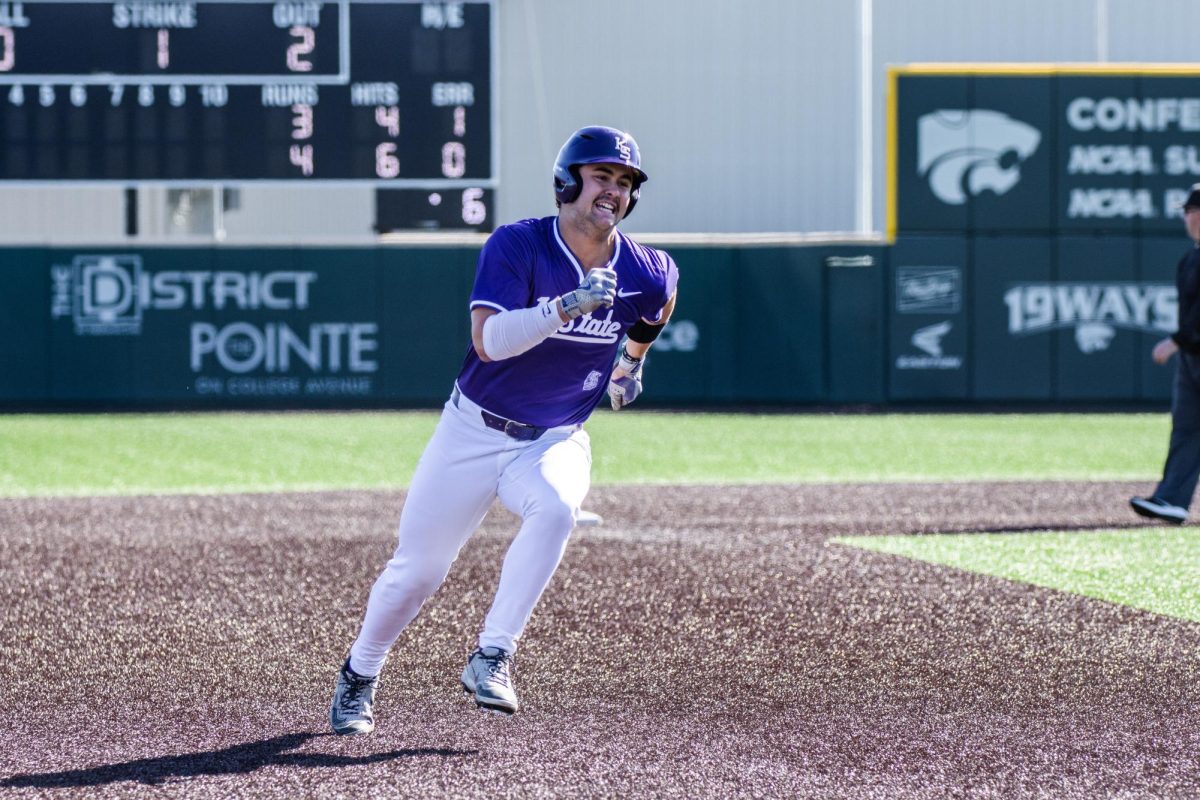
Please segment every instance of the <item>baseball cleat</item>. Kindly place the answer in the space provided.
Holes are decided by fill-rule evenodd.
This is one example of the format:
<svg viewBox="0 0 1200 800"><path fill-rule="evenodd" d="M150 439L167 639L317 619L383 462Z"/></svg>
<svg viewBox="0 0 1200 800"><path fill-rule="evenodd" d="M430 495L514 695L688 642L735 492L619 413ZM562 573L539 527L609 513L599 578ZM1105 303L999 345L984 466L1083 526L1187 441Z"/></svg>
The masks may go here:
<svg viewBox="0 0 1200 800"><path fill-rule="evenodd" d="M1175 524L1183 524L1187 518L1187 509L1170 504L1156 497L1133 497L1130 501L1130 505L1136 513L1144 517L1163 520Z"/></svg>
<svg viewBox="0 0 1200 800"><path fill-rule="evenodd" d="M479 709L509 716L518 710L518 700L512 685L513 655L498 647L476 648L470 655L460 680L464 692L473 698Z"/></svg>
<svg viewBox="0 0 1200 800"><path fill-rule="evenodd" d="M581 527L588 526L600 526L603 522L603 518L598 514L582 509L577 512L575 521L576 525Z"/></svg>
<svg viewBox="0 0 1200 800"><path fill-rule="evenodd" d="M371 733L374 729L373 704L374 694L379 684L379 677L367 678L351 671L348 658L340 670L330 711L330 724L335 733L341 735L362 735Z"/></svg>

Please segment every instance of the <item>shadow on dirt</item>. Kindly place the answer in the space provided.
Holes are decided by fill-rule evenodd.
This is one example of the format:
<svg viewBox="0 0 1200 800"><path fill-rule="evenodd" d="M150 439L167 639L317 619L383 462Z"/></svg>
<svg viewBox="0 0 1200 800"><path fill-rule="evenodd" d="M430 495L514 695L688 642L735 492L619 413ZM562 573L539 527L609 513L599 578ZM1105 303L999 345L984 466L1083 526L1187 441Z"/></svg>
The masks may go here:
<svg viewBox="0 0 1200 800"><path fill-rule="evenodd" d="M1135 521L1126 523L1106 523L1102 524L1088 523L1077 524L1073 523L1000 526L989 524L940 528L920 528L899 532L906 535L942 535L986 533L1011 533L1080 532L1110 530L1140 529L1150 527L1163 527L1148 521Z"/></svg>
<svg viewBox="0 0 1200 800"><path fill-rule="evenodd" d="M474 755L477 751L440 748L415 748L395 750L356 757L319 753L293 753L287 752L315 738L334 735L330 733L294 733L261 741L242 744L219 750L137 760L76 770L33 774L17 774L0 781L0 788L53 788L98 786L125 781L132 781L149 785L158 785L172 780L208 775L246 774L266 766L286 766L306 768L331 768L362 765L414 757L456 757Z"/></svg>

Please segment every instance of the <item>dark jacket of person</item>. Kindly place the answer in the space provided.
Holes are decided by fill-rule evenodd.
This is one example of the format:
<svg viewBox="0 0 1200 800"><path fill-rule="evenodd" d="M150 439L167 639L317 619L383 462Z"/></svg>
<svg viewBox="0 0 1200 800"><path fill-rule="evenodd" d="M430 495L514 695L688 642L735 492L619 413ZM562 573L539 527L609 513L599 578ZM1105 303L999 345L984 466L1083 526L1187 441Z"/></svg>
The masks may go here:
<svg viewBox="0 0 1200 800"><path fill-rule="evenodd" d="M1178 331L1171 336L1182 352L1194 356L1200 355L1200 246L1196 246L1181 258L1177 267L1176 283L1178 298Z"/></svg>

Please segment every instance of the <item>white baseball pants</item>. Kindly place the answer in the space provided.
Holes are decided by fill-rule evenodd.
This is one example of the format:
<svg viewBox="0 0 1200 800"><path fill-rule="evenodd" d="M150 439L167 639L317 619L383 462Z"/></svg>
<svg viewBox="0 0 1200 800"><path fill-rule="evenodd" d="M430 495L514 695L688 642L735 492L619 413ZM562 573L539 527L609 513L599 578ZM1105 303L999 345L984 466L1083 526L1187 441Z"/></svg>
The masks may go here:
<svg viewBox="0 0 1200 800"><path fill-rule="evenodd" d="M479 406L460 395L457 405L447 402L434 433L419 462L401 514L397 549L372 588L360 633L350 651L351 670L363 676L378 675L392 646L426 601L443 582L460 549L479 526L496 496L523 521L504 558L497 592L478 639L479 647L500 647L512 654L537 602L561 560L578 511L590 487L591 452L588 434L578 426L551 428L535 441L520 441L484 425Z"/></svg>

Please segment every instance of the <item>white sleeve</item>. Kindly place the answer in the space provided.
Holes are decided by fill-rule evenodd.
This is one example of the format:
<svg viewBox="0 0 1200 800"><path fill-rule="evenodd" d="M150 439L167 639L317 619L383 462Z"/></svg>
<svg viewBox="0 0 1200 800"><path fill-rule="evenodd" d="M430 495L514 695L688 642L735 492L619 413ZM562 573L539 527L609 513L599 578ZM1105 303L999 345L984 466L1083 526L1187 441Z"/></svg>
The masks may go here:
<svg viewBox="0 0 1200 800"><path fill-rule="evenodd" d="M487 318L483 326L483 347L486 354L491 360L501 360L522 354L546 339L563 325L557 310L557 298L531 308L502 311Z"/></svg>

